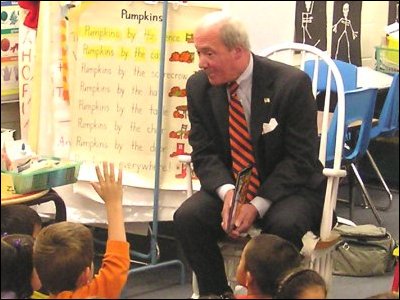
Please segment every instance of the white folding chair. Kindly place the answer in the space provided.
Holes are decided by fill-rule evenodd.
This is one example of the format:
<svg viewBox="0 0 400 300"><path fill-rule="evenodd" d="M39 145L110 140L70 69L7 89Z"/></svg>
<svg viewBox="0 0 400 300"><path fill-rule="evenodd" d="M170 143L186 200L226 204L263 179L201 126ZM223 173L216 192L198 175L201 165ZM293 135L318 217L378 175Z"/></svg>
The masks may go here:
<svg viewBox="0 0 400 300"><path fill-rule="evenodd" d="M341 164L343 144L344 120L344 89L342 77L337 67L328 54L315 47L298 43L285 43L262 50L259 55L274 59L278 56L282 62L294 65L304 70L304 65L306 60L315 59L315 66L312 78L313 92L315 96L317 93L317 88L318 76L327 76L326 80L327 84L325 96L324 110L320 117L320 141L319 158L324 167L323 173L327 178L327 186L325 196L323 214L321 224L320 232L318 237L309 232L303 238L304 246L302 252L306 257L310 268L318 272L325 280L329 288L332 277L332 263L331 252L339 240L339 236L332 232L332 226L334 210L335 209L340 178L346 176L346 171L341 169ZM338 116L336 126L336 141L333 165L329 167L325 166L327 143L327 136L330 118L329 106L330 102L332 78L336 82L335 89L337 96ZM192 185L192 177L190 163L190 156L186 155L179 156L180 161L188 164L187 183L187 191L189 197L193 192ZM227 273L228 281L234 290L235 281L235 272L227 269L230 264L226 261L226 256L224 256L226 269ZM328 66L328 71L322 75L318 74L318 65L320 61L324 61ZM195 275L193 273L193 298L198 297L198 289ZM223 254L224 255L224 249L229 249L225 252L235 252L240 245L232 245L231 250L224 241ZM235 263L239 261L241 255L236 255Z"/></svg>

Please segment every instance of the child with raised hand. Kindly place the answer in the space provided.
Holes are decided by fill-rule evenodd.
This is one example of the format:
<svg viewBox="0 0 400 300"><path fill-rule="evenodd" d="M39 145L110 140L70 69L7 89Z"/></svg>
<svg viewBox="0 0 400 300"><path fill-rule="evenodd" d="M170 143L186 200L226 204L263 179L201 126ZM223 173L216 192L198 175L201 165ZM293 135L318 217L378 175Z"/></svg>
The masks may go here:
<svg viewBox="0 0 400 300"><path fill-rule="evenodd" d="M41 284L37 274L33 266L33 250L34 240L31 235L21 234L9 234L11 235L6 235L1 238L1 299L27 299L32 298L34 291L40 289Z"/></svg>
<svg viewBox="0 0 400 300"><path fill-rule="evenodd" d="M93 258L94 254L93 243L93 237L90 230L83 225L69 222L62 222L53 224L46 227L39 233L34 246L34 264L44 287L49 291L51 298L65 299L70 298L118 298L126 282L128 270L130 265L129 246L127 242L123 218L122 201L122 170L120 167L117 180L115 180L114 169L114 164L103 162L103 175L97 165L96 172L99 183L90 183L105 203L108 223L108 238L106 248L106 252L102 261L102 265L97 275L93 277Z"/></svg>
<svg viewBox="0 0 400 300"><path fill-rule="evenodd" d="M309 269L304 269L298 268L292 270L288 272L280 279L277 291L274 297L276 299L326 299L327 293L327 289L326 284L324 280L316 271Z"/></svg>

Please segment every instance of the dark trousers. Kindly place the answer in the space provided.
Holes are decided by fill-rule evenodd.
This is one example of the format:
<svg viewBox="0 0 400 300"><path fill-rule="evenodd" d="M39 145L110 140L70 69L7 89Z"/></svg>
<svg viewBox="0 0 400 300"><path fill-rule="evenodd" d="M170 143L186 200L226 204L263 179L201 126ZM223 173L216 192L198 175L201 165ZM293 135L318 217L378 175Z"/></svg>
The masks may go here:
<svg viewBox="0 0 400 300"><path fill-rule="evenodd" d="M215 195L202 190L193 195L183 203L174 214L174 225L177 237L190 264L197 277L200 295L214 294L218 295L230 290L227 282L222 255L217 242L226 236L221 226L221 213L224 203ZM321 220L323 205L323 193L309 190L304 190L272 204L270 208L262 219L257 220L257 225L261 228L263 233L275 234L292 242L301 250L302 245L301 238L308 230L318 234Z"/></svg>

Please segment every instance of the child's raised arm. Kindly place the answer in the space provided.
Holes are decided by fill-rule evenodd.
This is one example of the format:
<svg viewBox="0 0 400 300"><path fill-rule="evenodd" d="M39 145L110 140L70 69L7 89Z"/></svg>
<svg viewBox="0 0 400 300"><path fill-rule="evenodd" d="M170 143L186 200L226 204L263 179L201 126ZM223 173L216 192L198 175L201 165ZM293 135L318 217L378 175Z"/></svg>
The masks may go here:
<svg viewBox="0 0 400 300"><path fill-rule="evenodd" d="M126 234L124 225L124 221L122 205L122 197L123 193L122 188L122 167L119 168L118 177L117 181L115 180L114 165L113 163L108 164L107 162L103 162L103 176L98 165L96 168L96 172L99 183L92 182L90 183L105 203L107 212L108 228L108 240L126 241Z"/></svg>

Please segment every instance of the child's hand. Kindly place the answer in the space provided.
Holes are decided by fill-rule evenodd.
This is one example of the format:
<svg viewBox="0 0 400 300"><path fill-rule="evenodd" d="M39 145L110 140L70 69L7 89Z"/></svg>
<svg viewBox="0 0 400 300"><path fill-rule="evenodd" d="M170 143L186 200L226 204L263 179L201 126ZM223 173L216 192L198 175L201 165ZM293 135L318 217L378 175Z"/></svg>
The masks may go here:
<svg viewBox="0 0 400 300"><path fill-rule="evenodd" d="M104 178L101 172L99 166L96 166L96 172L99 183L91 182L91 184L95 190L103 200L106 204L113 201L118 203L122 203L122 193L123 195L122 186L122 167L120 166L118 174L118 179L119 180L115 181L114 166L113 162L109 164L110 168L108 168L108 163L103 161L103 170Z"/></svg>

